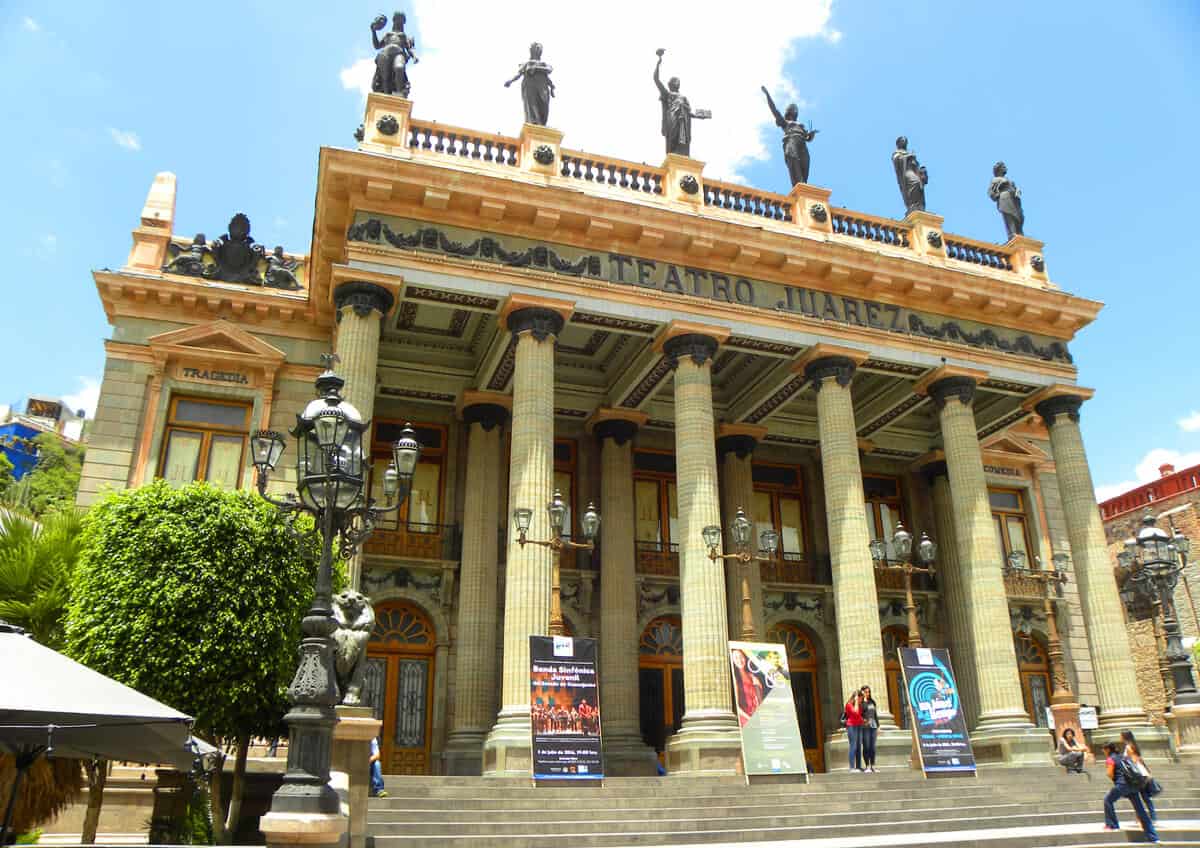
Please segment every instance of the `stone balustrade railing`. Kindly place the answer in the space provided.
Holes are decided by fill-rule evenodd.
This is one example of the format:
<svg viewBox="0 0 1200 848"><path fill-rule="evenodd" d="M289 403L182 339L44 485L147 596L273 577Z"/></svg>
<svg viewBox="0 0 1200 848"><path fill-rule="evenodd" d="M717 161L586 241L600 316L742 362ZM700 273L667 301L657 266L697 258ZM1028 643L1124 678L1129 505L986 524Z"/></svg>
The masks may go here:
<svg viewBox="0 0 1200 848"><path fill-rule="evenodd" d="M638 164L610 157L598 157L584 152L561 149L559 157L561 161L559 172L562 177L649 194L659 195L663 193L664 170L643 164Z"/></svg>
<svg viewBox="0 0 1200 848"><path fill-rule="evenodd" d="M911 247L911 228L901 222L890 219L862 214L845 209L836 207L831 210L832 231L836 234L907 248Z"/></svg>
<svg viewBox="0 0 1200 848"><path fill-rule="evenodd" d="M778 221L793 222L793 203L788 196L751 189L743 185L724 183L706 178L703 182L704 205Z"/></svg>
<svg viewBox="0 0 1200 848"><path fill-rule="evenodd" d="M414 122L409 125L407 146L412 149L438 155L454 156L514 167L519 164L519 140L508 138L495 134L483 133L433 122Z"/></svg>

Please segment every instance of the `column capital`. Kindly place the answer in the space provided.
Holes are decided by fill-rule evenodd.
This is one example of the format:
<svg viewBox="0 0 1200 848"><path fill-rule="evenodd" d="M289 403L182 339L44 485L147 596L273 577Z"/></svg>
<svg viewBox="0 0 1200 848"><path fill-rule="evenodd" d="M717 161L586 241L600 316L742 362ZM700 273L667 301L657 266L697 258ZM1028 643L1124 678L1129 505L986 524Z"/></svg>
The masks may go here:
<svg viewBox="0 0 1200 848"><path fill-rule="evenodd" d="M466 425L478 424L486 431L490 431L506 423L510 416L510 411L508 406L496 403L479 402L463 407L461 411L461 419Z"/></svg>
<svg viewBox="0 0 1200 848"><path fill-rule="evenodd" d="M717 432L716 450L719 460L729 453L735 453L739 459L745 459L751 456L758 443L766 436L768 429L764 426L734 423L725 423L719 425Z"/></svg>
<svg viewBox="0 0 1200 848"><path fill-rule="evenodd" d="M672 337L664 342L662 348L663 352L671 361L672 368L676 367L681 358L690 357L697 366L701 366L712 360L719 346L719 341L711 336L695 333L688 333Z"/></svg>
<svg viewBox="0 0 1200 848"><path fill-rule="evenodd" d="M988 377L987 372L981 370L956 366L944 365L924 375L914 386L914 391L918 396L930 396L940 411L950 397L957 397L964 406L971 406L977 384Z"/></svg>
<svg viewBox="0 0 1200 848"><path fill-rule="evenodd" d="M574 312L574 302L525 294L516 293L509 296L502 305L497 316L500 324L515 333L527 330L534 332L536 338L540 341L550 334L557 335ZM538 336L539 324L543 328L550 327L550 331ZM524 317L513 317L524 313ZM519 326L514 329L514 323Z"/></svg>
<svg viewBox="0 0 1200 848"><path fill-rule="evenodd" d="M819 343L808 348L804 353L792 366L793 370L804 375L806 379L814 384L814 388L819 391L825 379L831 377L835 378L840 386L848 387L858 366L868 358L869 353L857 349L823 343Z"/></svg>
<svg viewBox="0 0 1200 848"><path fill-rule="evenodd" d="M1047 427L1052 427L1058 415L1066 413L1073 422L1079 422L1079 406L1094 395L1094 390L1087 388L1066 384L1054 384L1044 388L1028 398L1022 404L1022 408L1036 412L1044 421Z"/></svg>
<svg viewBox="0 0 1200 848"><path fill-rule="evenodd" d="M611 437L617 445L622 445L631 440L642 426L648 421L649 417L646 413L632 409L602 407L595 410L585 423L585 431L592 434L600 441Z"/></svg>
<svg viewBox="0 0 1200 848"><path fill-rule="evenodd" d="M928 483L932 485L937 478L944 477L948 480L949 476L948 467L945 459L938 459L925 464L920 468L920 472L925 478Z"/></svg>
<svg viewBox="0 0 1200 848"><path fill-rule="evenodd" d="M373 311L378 311L382 316L388 314L395 302L395 296L385 287L371 282L360 280L351 280L342 283L334 289L333 295L336 312L336 319L340 324L343 308L350 307L358 315L365 318Z"/></svg>
<svg viewBox="0 0 1200 848"><path fill-rule="evenodd" d="M541 307L528 307L509 312L506 318L506 325L509 331L516 335L528 332L540 342L551 336L557 337L561 332L565 324L564 317L557 311Z"/></svg>

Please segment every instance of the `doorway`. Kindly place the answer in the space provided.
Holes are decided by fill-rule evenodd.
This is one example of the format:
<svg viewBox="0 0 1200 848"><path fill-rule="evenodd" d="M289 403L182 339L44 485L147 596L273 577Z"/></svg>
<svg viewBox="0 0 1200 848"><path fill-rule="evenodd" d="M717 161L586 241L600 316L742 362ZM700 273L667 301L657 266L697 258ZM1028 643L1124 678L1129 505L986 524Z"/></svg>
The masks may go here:
<svg viewBox="0 0 1200 848"><path fill-rule="evenodd" d="M767 633L767 642L783 644L786 648L789 673L799 728L804 747L809 772L821 772L825 770L823 746L824 735L822 726L818 677L819 657L812 638L800 625L788 622L774 625Z"/></svg>
<svg viewBox="0 0 1200 848"><path fill-rule="evenodd" d="M661 616L649 622L643 632L639 644L639 706L641 733L644 742L655 749L662 759L668 737L679 730L685 710L682 661L683 651L681 622L679 616Z"/></svg>
<svg viewBox="0 0 1200 848"><path fill-rule="evenodd" d="M1025 706L1032 722L1039 727L1048 727L1046 710L1050 703L1050 682L1048 652L1033 635L1017 632L1014 636L1014 646L1017 658Z"/></svg>
<svg viewBox="0 0 1200 848"><path fill-rule="evenodd" d="M367 667L363 701L372 707L382 723L380 734L380 753L384 774L430 774L431 707L436 640L430 620L417 606L405 601L383 602L375 608L376 622L367 649Z"/></svg>
<svg viewBox="0 0 1200 848"><path fill-rule="evenodd" d="M907 700L907 689L904 682L898 648L908 647L908 632L906 627L892 625L884 628L881 635L885 674L887 685L888 703L898 726L903 729L908 729L910 721Z"/></svg>

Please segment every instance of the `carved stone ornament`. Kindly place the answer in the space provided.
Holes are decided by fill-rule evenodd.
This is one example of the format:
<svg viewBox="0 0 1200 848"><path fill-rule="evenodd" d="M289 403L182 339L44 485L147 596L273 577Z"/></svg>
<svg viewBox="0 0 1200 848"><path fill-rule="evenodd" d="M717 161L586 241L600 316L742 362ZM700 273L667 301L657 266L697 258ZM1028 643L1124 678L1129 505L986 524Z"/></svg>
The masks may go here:
<svg viewBox="0 0 1200 848"><path fill-rule="evenodd" d="M333 634L335 646L335 669L341 696L341 703L350 706L360 704L366 668L366 648L375 624L375 615L370 601L359 592L347 589L333 598L333 613L337 628Z"/></svg>
<svg viewBox="0 0 1200 848"><path fill-rule="evenodd" d="M208 245L203 234L198 234L187 249L174 244L167 245L171 260L161 267L164 272L193 276L228 282L263 285L264 281L258 270L259 264L266 256L265 249L250 236L251 221L244 213L236 213L229 223L228 232ZM208 264L203 261L207 254L213 261Z"/></svg>
<svg viewBox="0 0 1200 848"><path fill-rule="evenodd" d="M1040 255L1033 255L1030 260L1030 264L1034 271L1041 273L1045 271L1045 265L1044 258Z"/></svg>
<svg viewBox="0 0 1200 848"><path fill-rule="evenodd" d="M354 132L353 136L357 142L363 142L365 137L365 125L360 123Z"/></svg>
<svg viewBox="0 0 1200 848"><path fill-rule="evenodd" d="M687 194L694 195L699 191L699 183L693 175L689 174L685 174L680 180L679 184L681 189Z"/></svg>
<svg viewBox="0 0 1200 848"><path fill-rule="evenodd" d="M1077 424L1080 420L1079 410L1085 398L1072 395L1060 395L1042 401L1036 405L1035 410L1043 419L1048 429L1053 426L1058 415L1066 414L1069 419Z"/></svg>
<svg viewBox="0 0 1200 848"><path fill-rule="evenodd" d="M478 423L484 431L490 432L498 426L502 426L509 418L509 412L507 408L499 404L485 403L477 403L463 408L462 419L467 426Z"/></svg>
<svg viewBox="0 0 1200 848"><path fill-rule="evenodd" d="M392 293L382 286L363 281L351 281L341 284L334 292L334 301L337 312L337 319L340 324L343 308L349 306L358 316L366 318L373 309L385 315L392 307L395 301Z"/></svg>
<svg viewBox="0 0 1200 848"><path fill-rule="evenodd" d="M851 358L843 356L829 356L814 360L805 366L805 376L813 385L815 390L820 391L825 379L831 377L835 379L838 385L844 388L849 386L857 366Z"/></svg>
<svg viewBox="0 0 1200 848"><path fill-rule="evenodd" d="M555 156L553 148L546 144L541 144L536 147L533 153L533 157L536 162L544 166L550 166L555 160Z"/></svg>
<svg viewBox="0 0 1200 848"><path fill-rule="evenodd" d="M384 135L391 136L396 135L399 130L399 123L396 117L391 114L385 114L377 121L376 126L379 132Z"/></svg>
<svg viewBox="0 0 1200 848"><path fill-rule="evenodd" d="M809 214L812 219L818 223L825 223L828 219L828 211L823 203L817 202L811 205L809 209Z"/></svg>
<svg viewBox="0 0 1200 848"><path fill-rule="evenodd" d="M939 249L943 247L943 239L940 232L931 230L927 234L926 238L929 245L934 248Z"/></svg>
<svg viewBox="0 0 1200 848"><path fill-rule="evenodd" d="M747 434L724 435L716 440L716 449L718 458L722 458L729 453L734 453L740 459L745 459L751 456L757 444L757 439Z"/></svg>
<svg viewBox="0 0 1200 848"><path fill-rule="evenodd" d="M299 266L299 261L287 258L284 254L282 246L276 246L273 252L266 256L267 268L263 277L264 285L268 287L294 291L301 288L295 272Z"/></svg>
<svg viewBox="0 0 1200 848"><path fill-rule="evenodd" d="M552 336L557 337L561 332L565 323L564 319L561 314L553 310L539 307L531 307L517 310L508 315L507 324L509 331L515 335L519 335L524 332L530 332L537 341L541 342Z"/></svg>
<svg viewBox="0 0 1200 848"><path fill-rule="evenodd" d="M697 366L701 366L713 359L718 347L717 339L701 334L690 333L674 337L665 342L663 350L670 361L671 368L677 367L679 360L684 357L690 357Z"/></svg>
<svg viewBox="0 0 1200 848"><path fill-rule="evenodd" d="M617 445L623 445L636 435L639 426L634 422L626 419L609 419L596 424L593 431L598 440L602 441L607 438L612 438Z"/></svg>
<svg viewBox="0 0 1200 848"><path fill-rule="evenodd" d="M974 398L976 387L976 380L968 376L952 376L937 381L929 386L929 394L940 412L950 398L957 397L963 406L970 406Z"/></svg>

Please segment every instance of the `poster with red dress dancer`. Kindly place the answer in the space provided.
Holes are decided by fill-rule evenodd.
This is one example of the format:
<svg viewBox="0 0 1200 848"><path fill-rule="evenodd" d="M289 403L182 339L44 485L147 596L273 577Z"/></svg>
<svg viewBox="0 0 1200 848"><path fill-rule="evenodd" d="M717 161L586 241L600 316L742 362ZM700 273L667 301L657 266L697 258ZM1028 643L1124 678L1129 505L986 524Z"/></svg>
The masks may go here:
<svg viewBox="0 0 1200 848"><path fill-rule="evenodd" d="M729 647L735 699L741 732L743 759L746 774L807 774L803 741L800 734L787 662L785 646L778 644L730 642Z"/></svg>

